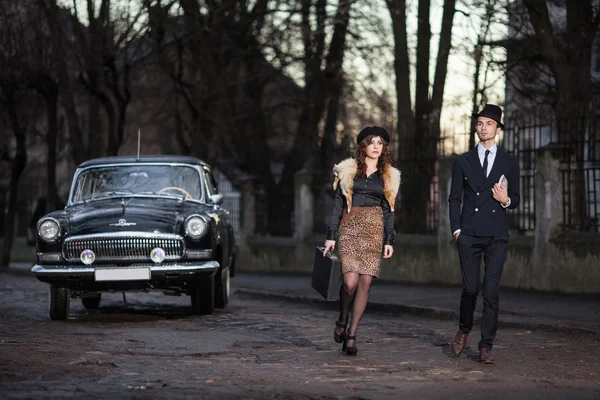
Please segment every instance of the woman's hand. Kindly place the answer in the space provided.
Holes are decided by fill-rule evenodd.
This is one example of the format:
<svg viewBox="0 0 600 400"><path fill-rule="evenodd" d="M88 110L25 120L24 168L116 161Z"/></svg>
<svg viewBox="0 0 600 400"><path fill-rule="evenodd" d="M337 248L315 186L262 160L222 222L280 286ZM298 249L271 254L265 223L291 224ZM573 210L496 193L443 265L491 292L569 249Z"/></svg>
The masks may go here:
<svg viewBox="0 0 600 400"><path fill-rule="evenodd" d="M333 240L326 240L325 243L325 248L323 253L323 257L326 257L326 253L330 250L333 251L335 247L335 241Z"/></svg>
<svg viewBox="0 0 600 400"><path fill-rule="evenodd" d="M394 251L392 246L390 245L385 245L384 248L384 258L391 258L393 254Z"/></svg>

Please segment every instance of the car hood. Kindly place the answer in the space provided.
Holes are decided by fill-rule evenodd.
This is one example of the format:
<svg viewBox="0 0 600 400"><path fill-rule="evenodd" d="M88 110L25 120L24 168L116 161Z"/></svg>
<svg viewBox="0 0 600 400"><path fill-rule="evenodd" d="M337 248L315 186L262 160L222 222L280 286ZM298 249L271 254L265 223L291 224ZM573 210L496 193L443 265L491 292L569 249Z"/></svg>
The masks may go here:
<svg viewBox="0 0 600 400"><path fill-rule="evenodd" d="M188 215L208 212L210 207L199 203L168 198L146 198L126 197L124 198L109 198L75 205L65 208L69 222L69 236L116 232L138 231L171 234L183 234L181 226Z"/></svg>

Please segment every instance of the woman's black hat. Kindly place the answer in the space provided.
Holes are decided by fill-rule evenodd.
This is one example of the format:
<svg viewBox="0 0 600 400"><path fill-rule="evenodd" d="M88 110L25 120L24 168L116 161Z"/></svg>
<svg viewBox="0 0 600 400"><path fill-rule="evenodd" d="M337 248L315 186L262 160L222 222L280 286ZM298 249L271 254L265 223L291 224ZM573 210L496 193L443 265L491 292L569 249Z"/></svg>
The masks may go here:
<svg viewBox="0 0 600 400"><path fill-rule="evenodd" d="M357 144L360 144L366 138L371 135L381 137L386 143L390 144L390 136L386 129L378 126L367 126L361 130L357 137Z"/></svg>

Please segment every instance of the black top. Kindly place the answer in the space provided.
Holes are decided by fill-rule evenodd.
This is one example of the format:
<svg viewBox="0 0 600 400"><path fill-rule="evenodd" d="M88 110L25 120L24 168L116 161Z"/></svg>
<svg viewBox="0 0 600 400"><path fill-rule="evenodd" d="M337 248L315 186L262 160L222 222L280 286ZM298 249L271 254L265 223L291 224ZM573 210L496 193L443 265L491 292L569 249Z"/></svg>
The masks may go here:
<svg viewBox="0 0 600 400"><path fill-rule="evenodd" d="M396 234L394 230L394 214L384 195L384 183L378 170L367 177L355 177L353 183L352 207L381 207L383 212L384 222L384 245L394 245ZM335 193L334 203L327 234L327 240L334 240L337 235L342 213L347 207L347 202L341 190L340 185Z"/></svg>

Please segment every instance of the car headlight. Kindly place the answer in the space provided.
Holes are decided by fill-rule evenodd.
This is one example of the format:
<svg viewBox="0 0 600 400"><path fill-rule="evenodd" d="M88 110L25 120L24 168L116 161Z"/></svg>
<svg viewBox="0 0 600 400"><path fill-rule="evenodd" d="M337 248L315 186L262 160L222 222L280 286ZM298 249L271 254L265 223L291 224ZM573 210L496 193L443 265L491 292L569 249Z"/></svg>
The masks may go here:
<svg viewBox="0 0 600 400"><path fill-rule="evenodd" d="M39 223L38 228L38 233L41 238L45 241L50 242L55 241L58 237L60 233L60 225L58 221L54 219L48 218Z"/></svg>
<svg viewBox="0 0 600 400"><path fill-rule="evenodd" d="M197 238L203 235L206 231L208 226L206 221L202 218L198 216L191 216L186 222L185 229L186 227L186 234L191 237Z"/></svg>

